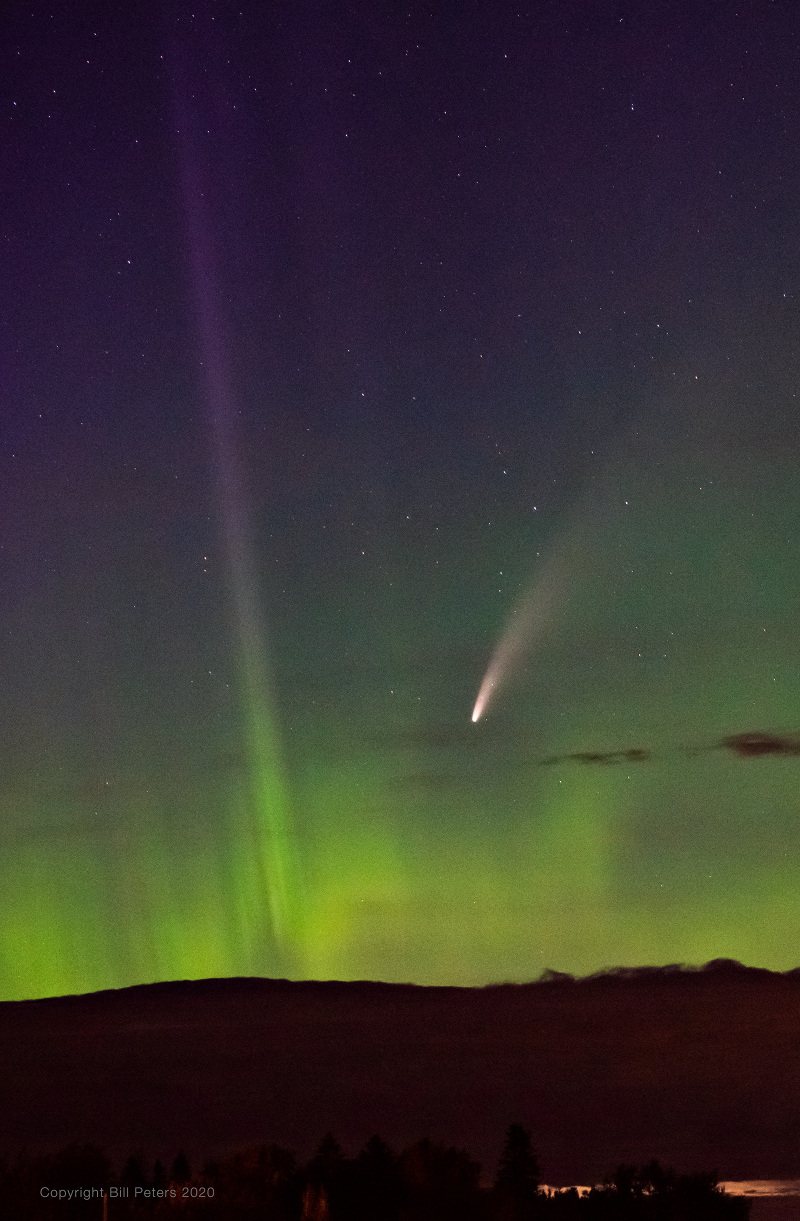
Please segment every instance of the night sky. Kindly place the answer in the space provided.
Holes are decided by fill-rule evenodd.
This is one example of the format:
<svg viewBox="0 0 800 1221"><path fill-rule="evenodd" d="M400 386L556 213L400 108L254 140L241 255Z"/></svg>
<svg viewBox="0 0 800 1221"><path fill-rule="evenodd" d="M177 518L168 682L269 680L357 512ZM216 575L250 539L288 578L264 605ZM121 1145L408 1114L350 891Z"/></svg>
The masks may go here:
<svg viewBox="0 0 800 1221"><path fill-rule="evenodd" d="M724 957L782 970L800 964L800 89L800 16L794 3L417 2L53 3L10 4L0 27L2 246L0 328L0 999L43 996L178 978L251 975L471 984ZM487 706L473 723L474 701L491 666Z"/></svg>

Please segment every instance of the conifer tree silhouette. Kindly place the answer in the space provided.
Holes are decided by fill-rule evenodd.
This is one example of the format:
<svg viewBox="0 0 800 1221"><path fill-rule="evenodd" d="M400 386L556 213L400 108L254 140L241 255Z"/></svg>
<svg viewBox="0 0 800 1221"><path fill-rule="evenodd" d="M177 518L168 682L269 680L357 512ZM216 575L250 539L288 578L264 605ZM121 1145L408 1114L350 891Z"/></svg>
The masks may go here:
<svg viewBox="0 0 800 1221"><path fill-rule="evenodd" d="M500 1216L511 1221L522 1221L531 1216L540 1183L540 1174L538 1162L532 1144L530 1131L520 1124L512 1124L507 1131L504 1147L500 1158L495 1188L495 1196Z"/></svg>
<svg viewBox="0 0 800 1221"><path fill-rule="evenodd" d="M191 1176L190 1166L183 1150L180 1150L172 1163L171 1172L171 1179L176 1182L182 1183L188 1181Z"/></svg>

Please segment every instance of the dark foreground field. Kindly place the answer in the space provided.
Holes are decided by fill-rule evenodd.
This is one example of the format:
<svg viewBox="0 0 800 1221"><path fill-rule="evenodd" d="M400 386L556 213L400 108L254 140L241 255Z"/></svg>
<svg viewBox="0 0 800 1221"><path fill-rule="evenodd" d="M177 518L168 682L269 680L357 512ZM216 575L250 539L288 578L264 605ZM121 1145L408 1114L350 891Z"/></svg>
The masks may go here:
<svg viewBox="0 0 800 1221"><path fill-rule="evenodd" d="M375 1132L400 1149L424 1136L465 1147L493 1173L503 1132L515 1121L532 1129L543 1177L548 1183L591 1183L622 1161L640 1164L655 1158L684 1172L716 1169L722 1179L800 1178L800 973L778 974L721 963L696 971L625 972L576 981L560 978L529 985L473 989L433 988L372 983L315 983L244 979L167 983L89 995L0 1005L0 1149L56 1147L75 1141L95 1143L117 1158L141 1147L149 1156L171 1157L179 1147L196 1159L254 1142L276 1142L308 1157L329 1128L353 1152Z"/></svg>

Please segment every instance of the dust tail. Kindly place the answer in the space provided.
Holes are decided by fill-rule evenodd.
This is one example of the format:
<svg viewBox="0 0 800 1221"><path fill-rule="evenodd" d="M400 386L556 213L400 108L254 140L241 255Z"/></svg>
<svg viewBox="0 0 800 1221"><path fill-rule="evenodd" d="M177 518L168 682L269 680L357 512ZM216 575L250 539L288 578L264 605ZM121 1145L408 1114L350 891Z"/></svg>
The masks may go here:
<svg viewBox="0 0 800 1221"><path fill-rule="evenodd" d="M472 713L471 722L477 723L501 690L512 680L540 644L545 633L553 624L566 602L580 564L582 550L571 539L563 540L552 556L544 562L540 572L529 591L512 610L500 640L495 649L479 689Z"/></svg>

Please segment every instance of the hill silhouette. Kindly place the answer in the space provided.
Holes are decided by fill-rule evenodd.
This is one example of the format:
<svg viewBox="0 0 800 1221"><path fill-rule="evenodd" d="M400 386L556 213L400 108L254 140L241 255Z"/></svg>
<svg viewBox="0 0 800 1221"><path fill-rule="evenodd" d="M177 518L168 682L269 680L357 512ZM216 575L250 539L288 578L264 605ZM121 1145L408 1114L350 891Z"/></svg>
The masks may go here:
<svg viewBox="0 0 800 1221"><path fill-rule="evenodd" d="M160 983L86 995L0 1004L0 1040L6 1062L0 1078L0 1149L60 1147L72 1141L96 1143L118 1158L139 1147L156 1155L182 1147L194 1159L256 1142L277 1142L308 1156L326 1130L333 1130L346 1148L360 1148L375 1131L400 1148L424 1135L469 1149L489 1168L497 1160L497 1134L516 1121L531 1128L544 1178L551 1183L594 1182L618 1162L642 1163L654 1157L690 1172L715 1168L723 1179L800 1178L800 972L775 973L722 960L700 968L625 968L578 980L552 971L537 983L476 988L430 987L366 982L297 982L251 978Z"/></svg>

